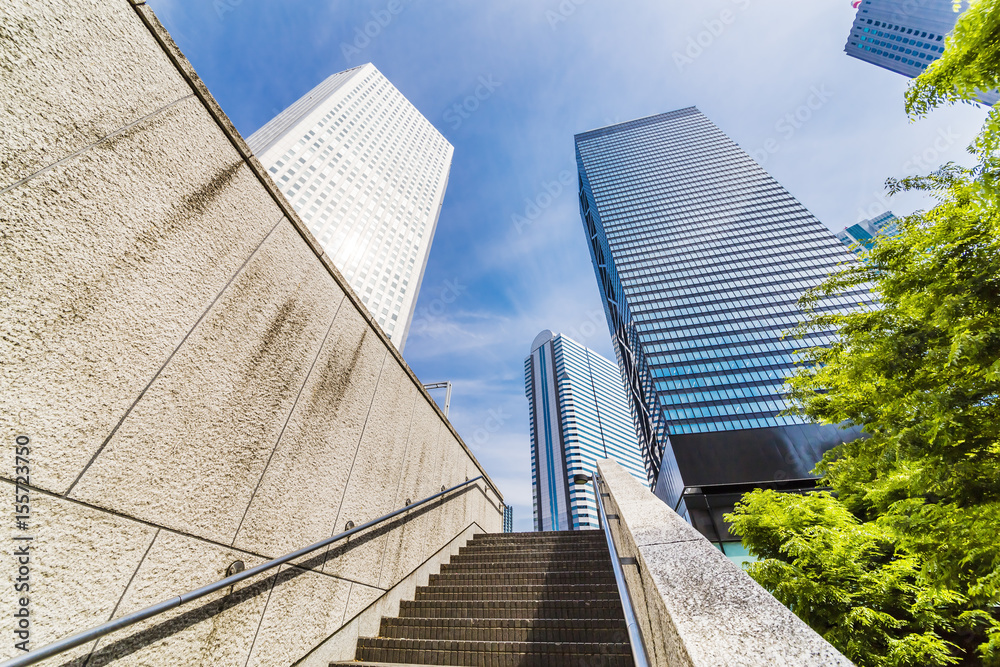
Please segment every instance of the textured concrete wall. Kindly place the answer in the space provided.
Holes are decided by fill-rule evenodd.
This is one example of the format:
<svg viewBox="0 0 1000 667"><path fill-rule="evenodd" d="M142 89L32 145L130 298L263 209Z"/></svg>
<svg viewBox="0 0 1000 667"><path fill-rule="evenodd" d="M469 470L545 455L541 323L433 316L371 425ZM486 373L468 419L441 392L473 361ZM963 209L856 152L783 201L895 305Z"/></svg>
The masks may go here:
<svg viewBox="0 0 1000 667"><path fill-rule="evenodd" d="M4 554L14 534L31 537L31 648L221 578L234 559L255 565L402 506L484 472L266 175L145 4L127 0L6 0L0 8L0 253L4 268L0 304L0 424L2 514L12 520L15 436L30 436L31 517L26 532L3 527ZM72 653L98 664L286 665L298 659L461 533L501 530L500 496L489 481L302 562L179 610ZM14 656L12 587L16 564L9 555L0 562L0 657Z"/></svg>
<svg viewBox="0 0 1000 667"><path fill-rule="evenodd" d="M621 558L633 558L638 563L622 565L650 664L661 667L848 667L853 664L735 565L707 540L612 459L599 461L598 472L603 481L601 491L609 517L608 523Z"/></svg>

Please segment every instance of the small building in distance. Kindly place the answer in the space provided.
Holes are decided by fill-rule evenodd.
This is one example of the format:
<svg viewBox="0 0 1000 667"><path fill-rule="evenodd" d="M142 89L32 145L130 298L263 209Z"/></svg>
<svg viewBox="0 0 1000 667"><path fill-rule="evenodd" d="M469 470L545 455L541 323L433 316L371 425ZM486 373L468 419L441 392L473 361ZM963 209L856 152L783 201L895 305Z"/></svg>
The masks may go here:
<svg viewBox="0 0 1000 667"><path fill-rule="evenodd" d="M598 459L613 458L645 485L650 483L636 437L636 433L618 366L584 346L563 335L544 330L535 339L525 363L525 387L528 400L532 454L532 481L534 528L541 531L595 529L599 527L593 485L573 483L578 476L593 476Z"/></svg>
<svg viewBox="0 0 1000 667"><path fill-rule="evenodd" d="M855 224L845 228L836 234L837 238L850 249L859 254L864 250L870 249L874 244L874 239L879 236L893 237L899 233L896 222L897 218L890 210L873 218L862 220Z"/></svg>

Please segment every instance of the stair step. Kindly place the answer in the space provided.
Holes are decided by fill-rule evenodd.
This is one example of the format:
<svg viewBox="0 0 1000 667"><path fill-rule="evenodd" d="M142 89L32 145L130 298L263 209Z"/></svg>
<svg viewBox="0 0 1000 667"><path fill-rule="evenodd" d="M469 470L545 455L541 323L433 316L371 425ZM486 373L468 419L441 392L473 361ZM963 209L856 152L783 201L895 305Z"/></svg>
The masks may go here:
<svg viewBox="0 0 1000 667"><path fill-rule="evenodd" d="M610 665L630 665L632 660L629 643L502 642L450 641L415 639L372 638L359 638L356 656L358 660L388 660L421 664L448 664L490 667L495 664L507 665L540 664L552 664L555 660L561 664Z"/></svg>
<svg viewBox="0 0 1000 667"><path fill-rule="evenodd" d="M555 662L549 654L533 655L495 653L486 658L475 656L471 657L455 656L442 652L438 661L418 663L378 662L370 660L343 662L331 662L330 666L371 667L426 667L430 665L452 665L484 667L552 667L556 665L568 667L635 667L631 656L603 656L595 658L591 656L559 656ZM427 655L438 657L434 651Z"/></svg>
<svg viewBox="0 0 1000 667"><path fill-rule="evenodd" d="M619 643L628 641L627 629L623 619L576 619L569 621L562 619L501 619L383 618L379 630L379 636L387 638L406 638L468 641L513 642L539 641L552 642L586 642Z"/></svg>
<svg viewBox="0 0 1000 667"><path fill-rule="evenodd" d="M603 534L602 531L594 529L588 529L586 530L531 531L504 533L480 533L474 536L474 539L505 538L521 538L534 539L550 537L584 536L594 534Z"/></svg>
<svg viewBox="0 0 1000 667"><path fill-rule="evenodd" d="M527 538L518 537L512 538L497 537L481 538L477 537L466 544L473 546L485 545L494 546L569 546L581 544L606 544L606 539L603 534L595 532L594 536L575 537Z"/></svg>
<svg viewBox="0 0 1000 667"><path fill-rule="evenodd" d="M602 563L609 560L608 550L590 550L582 551L578 549L559 551L522 551L518 552L501 550L466 550L452 556L450 562L478 561L483 562L500 561L539 562L546 562L554 560L577 560L581 561L594 560Z"/></svg>
<svg viewBox="0 0 1000 667"><path fill-rule="evenodd" d="M572 553L580 551L597 551L608 552L607 545L603 542L598 543L557 544L545 545L507 545L477 544L460 547L460 553L475 552L511 553L509 554L539 552Z"/></svg>
<svg viewBox="0 0 1000 667"><path fill-rule="evenodd" d="M584 600L593 595L618 596L618 591L614 583L569 583L555 584L543 583L539 584L497 585L486 584L478 585L467 585L463 582L462 584L441 584L417 587L416 592L417 596L425 594L471 596L490 595L494 599L505 594L521 596L532 595L534 599L563 598L567 596L575 596L570 599Z"/></svg>
<svg viewBox="0 0 1000 667"><path fill-rule="evenodd" d="M458 593L449 593L432 589L416 595L416 600L437 600L457 602L474 601L532 601L536 600L559 601L577 601L584 599L597 601L602 600L616 600L620 599L617 591L607 591L590 593L583 595L577 591L559 593L549 592L542 593L530 591L519 592L509 591L491 593L487 592L475 593L470 592Z"/></svg>
<svg viewBox="0 0 1000 667"><path fill-rule="evenodd" d="M607 552L587 552L578 554L561 554L532 556L524 555L491 554L479 555L459 555L451 557L449 564L456 565L472 563L477 564L504 564L508 563L529 564L536 564L544 568L553 563L572 563L580 565L589 564L610 564L610 559Z"/></svg>
<svg viewBox="0 0 1000 667"><path fill-rule="evenodd" d="M589 593L611 593L617 595L618 591L614 582L606 583L563 583L551 584L547 583L535 584L503 585L493 583L477 585L464 582L457 584L440 584L424 586L418 586L416 590L417 594L430 592L446 594L469 594L530 593L543 597L550 595L577 594L577 599L585 599Z"/></svg>
<svg viewBox="0 0 1000 667"><path fill-rule="evenodd" d="M581 544L559 545L548 547L534 546L530 548L518 549L513 549L506 547L485 546L461 547L458 552L453 558L464 556L522 556L545 555L565 557L579 555L582 559L608 553L608 545L602 544Z"/></svg>
<svg viewBox="0 0 1000 667"><path fill-rule="evenodd" d="M608 551L604 544L582 544L578 545L529 546L501 547L490 545L482 545L464 546L460 548L458 555L476 555L495 554L518 555L569 555L576 554L582 551L604 553Z"/></svg>
<svg viewBox="0 0 1000 667"><path fill-rule="evenodd" d="M619 599L607 600L501 600L479 601L453 601L431 600L401 601L399 617L465 618L532 619L544 618L551 619L595 619L620 618L624 616Z"/></svg>
<svg viewBox="0 0 1000 667"><path fill-rule="evenodd" d="M538 541L568 539L604 539L604 531L596 529L589 529L578 531L559 531L524 533L485 533L477 534L472 539L476 541L505 540L509 541L520 540Z"/></svg>
<svg viewBox="0 0 1000 667"><path fill-rule="evenodd" d="M441 568L441 574L462 572L475 573L482 573L486 571L498 573L548 572L576 572L585 577L590 573L603 573L611 570L610 558L606 563L598 563L571 561L556 561L528 563L513 561L489 563L466 562L445 564Z"/></svg>
<svg viewBox="0 0 1000 667"><path fill-rule="evenodd" d="M560 546L582 544L606 544L606 539L601 533L594 536L577 537L527 538L513 538L493 537L480 539L475 538L466 544L473 546L486 545L525 546L533 545L538 546Z"/></svg>
<svg viewBox="0 0 1000 667"><path fill-rule="evenodd" d="M582 551L607 553L607 546L603 543L580 543L567 545L536 545L520 547L514 547L491 545L474 545L461 547L457 555L474 554L506 554L510 555L533 554L557 554L562 555L578 553Z"/></svg>
<svg viewBox="0 0 1000 667"><path fill-rule="evenodd" d="M610 570L608 572L598 571L592 571L585 577L576 572L561 572L557 573L542 571L494 572L462 573L445 573L430 575L428 584L432 586L445 585L491 585L502 586L547 585L559 586L564 585L585 585L590 586L615 585L613 574Z"/></svg>

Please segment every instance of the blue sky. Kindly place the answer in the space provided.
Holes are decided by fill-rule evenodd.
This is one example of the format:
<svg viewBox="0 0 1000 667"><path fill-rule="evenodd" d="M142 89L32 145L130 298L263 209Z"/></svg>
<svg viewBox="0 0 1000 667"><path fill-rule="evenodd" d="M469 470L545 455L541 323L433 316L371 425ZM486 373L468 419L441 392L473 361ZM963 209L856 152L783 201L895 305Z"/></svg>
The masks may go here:
<svg viewBox="0 0 1000 667"><path fill-rule="evenodd" d="M887 201L882 191L886 177L920 173L948 160L966 161L964 150L986 116L981 107L963 106L939 110L926 119L909 121L902 110L906 78L846 56L843 51L854 13L848 0L803 3L789 0L463 0L150 0L151 5L243 136L247 136L331 73L370 61L456 146L450 181L404 356L424 382L449 379L455 384L450 418L514 507L516 531L532 529L527 403L523 391L523 361L536 334L546 328L565 333L608 357L613 356L577 208L573 134L598 127L695 104L834 231L890 207L900 215L928 204L914 195Z"/></svg>

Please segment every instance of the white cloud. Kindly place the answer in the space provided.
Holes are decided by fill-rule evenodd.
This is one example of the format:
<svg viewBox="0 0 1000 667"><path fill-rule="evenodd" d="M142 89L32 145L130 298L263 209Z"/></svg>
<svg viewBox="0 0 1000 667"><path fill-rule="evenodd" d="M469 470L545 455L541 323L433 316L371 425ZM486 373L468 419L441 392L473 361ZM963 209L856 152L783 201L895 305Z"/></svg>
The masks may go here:
<svg viewBox="0 0 1000 667"><path fill-rule="evenodd" d="M471 440L493 410L502 409L513 416L477 447L477 454L530 525L530 470L526 398L523 394L523 361L536 334L543 329L573 334L605 356L613 355L578 211L573 136L577 132L695 104L737 143L752 152L777 137L780 149L767 157L765 168L827 225L836 230L881 205L884 178L925 171L913 161L933 151L936 162L964 158L963 147L976 132L986 112L973 106L944 109L911 124L902 112L906 78L846 56L844 48L854 13L847 1L813 3L789 0L710 0L682 3L653 0L589 0L554 24L546 12L558 11L559 0L442 1L410 4L363 52L455 146L455 163L405 356L421 378L456 382L451 415L460 433ZM317 3L304 0L245 0L221 21L210 4L155 0L152 4L238 127L247 134L332 72L348 67L337 47L383 3ZM484 75L502 83L457 129L451 129L442 114ZM817 86L833 93L787 138L776 125L787 113L795 113ZM889 203L899 214L926 204L919 196L905 196ZM692 40L702 48L693 61L679 68L675 54L684 54ZM532 202L539 214L518 232L511 216L527 217ZM441 297L449 280L465 288L454 299ZM942 145L941 131L959 138Z"/></svg>

